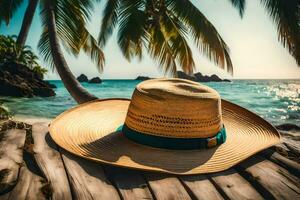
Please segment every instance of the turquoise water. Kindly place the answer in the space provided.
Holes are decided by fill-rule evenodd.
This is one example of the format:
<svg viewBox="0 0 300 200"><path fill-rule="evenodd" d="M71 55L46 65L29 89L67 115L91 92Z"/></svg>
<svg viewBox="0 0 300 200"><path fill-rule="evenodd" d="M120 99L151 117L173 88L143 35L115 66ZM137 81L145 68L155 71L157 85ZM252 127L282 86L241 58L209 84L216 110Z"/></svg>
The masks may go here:
<svg viewBox="0 0 300 200"><path fill-rule="evenodd" d="M225 82L219 83L204 83L220 92L223 99L229 100L237 104L245 107L261 116L270 122L276 125L284 123L291 123L300 125L300 80L235 80L230 83ZM49 81L58 87L55 91L57 95L54 97L43 98L39 97L31 98L16 98L0 97L0 101L4 101L4 105L15 115L28 115L46 118L51 118L71 107L76 105L75 101L69 95L61 82L62 81ZM121 97L130 98L135 87L140 81L128 80L104 80L102 84L92 84L84 83L83 86L87 88L90 92L101 98Z"/></svg>

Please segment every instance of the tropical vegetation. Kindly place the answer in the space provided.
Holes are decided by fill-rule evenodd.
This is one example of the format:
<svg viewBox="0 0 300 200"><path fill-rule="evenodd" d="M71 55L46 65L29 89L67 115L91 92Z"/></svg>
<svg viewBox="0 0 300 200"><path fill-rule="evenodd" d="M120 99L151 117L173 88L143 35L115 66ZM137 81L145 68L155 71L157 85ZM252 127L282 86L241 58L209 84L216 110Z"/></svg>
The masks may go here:
<svg viewBox="0 0 300 200"><path fill-rule="evenodd" d="M90 18L95 1L89 0L29 0L22 26L18 41L25 41L38 3L41 8L40 16L42 20L43 32L40 39L39 48L46 61L55 67L67 89L77 102L82 103L96 98L81 87L71 72L63 56L60 44L64 46L68 51L77 56L81 50L85 51L96 63L101 71L104 63L104 57L101 47L105 45L107 40L114 30L118 29L118 43L124 56L129 60L135 57L141 58L147 52L153 59L157 60L164 71L174 73L179 68L188 73L192 72L195 66L192 52L187 40L192 38L199 49L203 53L220 67L232 73L233 67L228 47L213 25L190 0L106 0L98 43L85 27ZM277 27L278 36L279 40L300 65L300 0L259 0ZM0 5L0 21L8 23L17 9L24 0L1 0ZM226 0L236 8L242 17L245 10L246 0Z"/></svg>
<svg viewBox="0 0 300 200"><path fill-rule="evenodd" d="M2 102L0 102L0 122L2 120L6 120L10 118L11 117L11 113L2 105Z"/></svg>
<svg viewBox="0 0 300 200"><path fill-rule="evenodd" d="M102 70L104 62L104 55L98 44L96 39L90 34L86 27L86 24L90 18L93 7L95 1L91 0L28 0L28 5L26 9L24 18L22 23L22 27L27 26L26 30L29 30L37 6L31 2L37 1L41 10L40 15L42 23L42 27L43 31L38 45L40 52L53 69L54 65L66 88L74 99L79 103L81 103L96 99L96 97L85 90L76 79L71 72L63 55L60 44L62 44L66 50L75 56L79 56L80 51L86 52L96 64L99 69ZM25 0L0 0L0 21L5 21L7 24L18 8ZM22 40L26 41L27 34L25 34ZM32 15L27 15L25 14L32 11Z"/></svg>
<svg viewBox="0 0 300 200"><path fill-rule="evenodd" d="M38 58L33 52L29 46L19 46L16 41L16 37L14 36L8 36L0 35L0 64L10 63L13 62L17 63L22 64L31 69L35 72L42 78L47 71L47 69L42 67L38 62Z"/></svg>

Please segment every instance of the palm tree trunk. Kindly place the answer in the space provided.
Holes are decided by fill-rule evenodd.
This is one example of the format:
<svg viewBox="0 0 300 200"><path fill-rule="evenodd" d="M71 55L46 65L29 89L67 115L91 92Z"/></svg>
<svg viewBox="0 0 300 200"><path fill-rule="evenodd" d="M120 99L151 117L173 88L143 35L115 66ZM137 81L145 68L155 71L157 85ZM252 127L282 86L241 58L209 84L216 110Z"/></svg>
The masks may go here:
<svg viewBox="0 0 300 200"><path fill-rule="evenodd" d="M19 46L24 46L28 35L29 30L31 26L36 9L38 4L38 0L29 0L29 2L23 19L21 28L16 42Z"/></svg>
<svg viewBox="0 0 300 200"><path fill-rule="evenodd" d="M96 97L83 88L74 76L70 70L64 57L61 50L58 37L57 36L57 32L55 20L55 16L53 2L52 0L47 0L45 6L47 14L47 26L49 34L49 36L51 51L55 67L64 85L73 98L80 104L83 103L93 100L97 99L97 97Z"/></svg>

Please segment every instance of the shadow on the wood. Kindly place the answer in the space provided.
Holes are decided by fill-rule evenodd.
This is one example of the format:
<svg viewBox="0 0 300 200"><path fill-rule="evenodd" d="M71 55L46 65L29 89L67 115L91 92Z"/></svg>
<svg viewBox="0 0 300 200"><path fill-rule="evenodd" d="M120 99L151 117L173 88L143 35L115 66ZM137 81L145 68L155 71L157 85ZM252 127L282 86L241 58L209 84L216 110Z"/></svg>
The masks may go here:
<svg viewBox="0 0 300 200"><path fill-rule="evenodd" d="M60 149L61 154L65 156L68 159L76 163L84 172L90 176L100 180L100 181L104 182L108 184L112 184L104 177L106 176L102 173L100 172L103 172L102 164L85 159L82 158L72 154L66 151L67 150ZM70 170L72 170L71 168Z"/></svg>
<svg viewBox="0 0 300 200"><path fill-rule="evenodd" d="M35 159L33 154L24 150L23 153L23 160L28 170L37 175L41 177L44 177L45 179L44 175L38 165Z"/></svg>
<svg viewBox="0 0 300 200"><path fill-rule="evenodd" d="M143 171L125 168L117 167L109 165L103 165L106 174L111 182L114 183L115 186L121 189L130 190L136 188L147 188L147 184L141 174Z"/></svg>
<svg viewBox="0 0 300 200"><path fill-rule="evenodd" d="M53 150L58 151L56 143L53 141L49 133L49 131L45 136L45 140L48 146L53 149Z"/></svg>
<svg viewBox="0 0 300 200"><path fill-rule="evenodd" d="M83 144L79 144L73 145L74 149L73 150L79 154L101 161L102 160L109 162L115 165L126 165L137 168L142 166L154 168L158 168L166 171L170 171L176 173L182 173L187 172L207 162L214 154L218 147L202 150L204 151L185 150L187 151L161 149L139 144L132 141L123 136L122 132L116 131L97 140Z"/></svg>
<svg viewBox="0 0 300 200"><path fill-rule="evenodd" d="M228 176L233 174L237 172L234 170L232 169L234 168L230 168L230 169L224 171L208 174L212 177L224 176Z"/></svg>
<svg viewBox="0 0 300 200"><path fill-rule="evenodd" d="M236 167L234 168L240 169L240 166L243 165L243 168L248 168L261 162L265 160L266 159L260 156L257 155L259 154L254 154L256 155L253 155L240 163L241 164L236 165Z"/></svg>

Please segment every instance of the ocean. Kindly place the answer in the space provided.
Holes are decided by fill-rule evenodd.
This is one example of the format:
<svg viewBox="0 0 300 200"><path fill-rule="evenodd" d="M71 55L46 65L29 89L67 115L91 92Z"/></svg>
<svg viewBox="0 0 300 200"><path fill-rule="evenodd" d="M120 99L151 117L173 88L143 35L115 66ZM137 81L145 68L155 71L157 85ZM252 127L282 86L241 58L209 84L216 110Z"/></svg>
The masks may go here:
<svg viewBox="0 0 300 200"><path fill-rule="evenodd" d="M202 83L217 90L220 94L222 98L231 101L256 113L271 123L275 125L286 123L291 123L300 126L300 80L234 80L231 82L216 82ZM28 116L46 118L52 118L66 110L76 105L76 103L72 98L64 87L61 81L54 80L50 82L56 85L58 89L55 89L56 95L57 96L44 98L40 97L28 98L22 98L0 97L0 101L4 102L4 106L8 108L11 113L17 116ZM93 84L83 83L83 86L90 92L100 98L111 98L115 97L130 98L135 87L140 81L130 80L103 80L102 84Z"/></svg>

